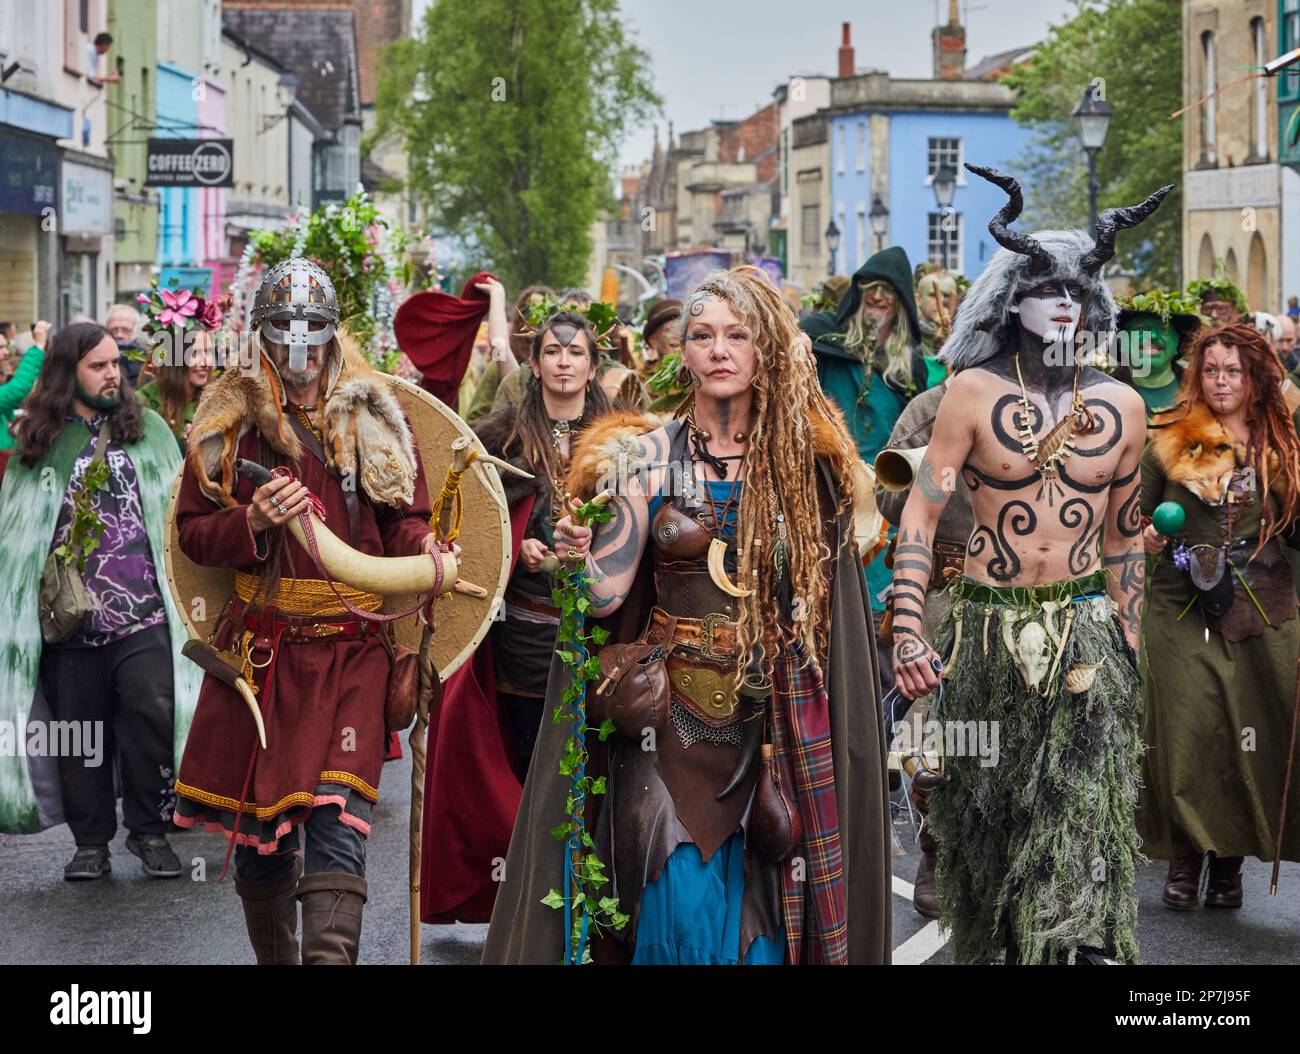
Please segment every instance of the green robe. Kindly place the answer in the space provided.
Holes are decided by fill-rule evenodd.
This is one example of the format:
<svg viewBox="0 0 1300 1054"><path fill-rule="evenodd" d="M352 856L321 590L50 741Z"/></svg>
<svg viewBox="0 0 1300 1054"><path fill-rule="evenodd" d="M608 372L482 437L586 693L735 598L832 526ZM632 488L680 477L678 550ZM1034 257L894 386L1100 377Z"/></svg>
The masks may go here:
<svg viewBox="0 0 1300 1054"><path fill-rule="evenodd" d="M31 392L38 378L45 359L45 350L33 345L23 356L14 374L9 381L0 386L0 450L13 449L14 443L9 431L15 412Z"/></svg>
<svg viewBox="0 0 1300 1054"><path fill-rule="evenodd" d="M1164 555L1149 559L1143 632L1144 737L1149 749L1143 760L1143 781L1137 820L1145 854L1162 860L1210 849L1222 855L1273 859L1300 651L1300 619L1293 617L1234 642L1211 629L1207 641L1206 624L1196 604L1179 620L1191 594L1184 574ZM1170 479L1149 444L1142 460L1141 512L1149 517L1163 501L1176 501L1186 512L1180 536L1188 544L1222 544L1224 530L1214 510L1184 486ZM1283 859L1300 861L1300 783L1293 775ZM1233 538L1258 536L1261 506L1257 500L1234 515ZM1238 583L1234 603L1254 606Z"/></svg>
<svg viewBox="0 0 1300 1054"><path fill-rule="evenodd" d="M65 428L40 463L28 469L16 455L10 458L0 489L0 536L6 543L0 550L0 585L6 596L6 617L0 632L0 727L13 728L30 716L34 708L49 713L37 688L42 642L38 613L39 583L73 467L86 442L86 431L79 426ZM166 514L170 492L183 464L174 436L161 417L144 409L145 433L139 442L126 448L135 468L152 557L164 599L173 650L175 760L179 764L203 673L179 652L189 635L166 586L164 554L168 533ZM0 833L33 833L63 821L58 811L56 758L24 758L15 750L0 751Z"/></svg>

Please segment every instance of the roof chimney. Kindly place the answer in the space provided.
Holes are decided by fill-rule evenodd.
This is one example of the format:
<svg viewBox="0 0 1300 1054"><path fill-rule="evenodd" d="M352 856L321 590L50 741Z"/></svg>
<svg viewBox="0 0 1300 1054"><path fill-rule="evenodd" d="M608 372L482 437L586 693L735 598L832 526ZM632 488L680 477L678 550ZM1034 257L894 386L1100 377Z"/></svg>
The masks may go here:
<svg viewBox="0 0 1300 1054"><path fill-rule="evenodd" d="M959 80L964 79L966 56L965 30L959 21L958 0L950 0L948 24L932 29L933 61L933 78L941 80Z"/></svg>
<svg viewBox="0 0 1300 1054"><path fill-rule="evenodd" d="M844 22L842 26L842 42L838 52L838 77L843 78L852 77L855 71L854 62L854 50L851 44L850 33L850 23Z"/></svg>

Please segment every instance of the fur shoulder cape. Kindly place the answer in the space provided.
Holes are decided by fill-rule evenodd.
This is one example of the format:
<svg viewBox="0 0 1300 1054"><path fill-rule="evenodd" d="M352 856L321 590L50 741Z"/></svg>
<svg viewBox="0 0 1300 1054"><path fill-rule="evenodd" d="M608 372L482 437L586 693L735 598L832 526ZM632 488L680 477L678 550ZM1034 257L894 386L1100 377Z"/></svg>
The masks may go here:
<svg viewBox="0 0 1300 1054"><path fill-rule="evenodd" d="M631 410L613 410L596 419L584 430L573 451L567 482L570 493L582 499L590 499L596 493L598 481L616 471L621 456L631 471L641 459L639 438L660 428L664 422L653 415ZM817 411L809 412L808 419L814 451L818 458L826 460L834 479L842 480L851 472L856 453L839 409L831 405L829 417Z"/></svg>
<svg viewBox="0 0 1300 1054"><path fill-rule="evenodd" d="M323 370L324 407L320 423L327 458L344 479L355 479L372 501L398 506L412 502L417 471L413 437L400 405L381 373L370 367L351 336L341 329L337 333L337 347L328 354ZM283 387L277 375L260 356L251 369L231 369L206 386L194 415L189 457L205 495L222 506L235 505L233 461L240 438L254 428L276 452L295 461L304 454L299 440L288 420Z"/></svg>
<svg viewBox="0 0 1300 1054"><path fill-rule="evenodd" d="M1151 452L1169 480L1185 487L1207 504L1219 504L1224 497L1233 471L1247 463L1246 446L1229 433L1207 406L1197 403L1185 412L1180 409L1165 412L1154 417L1149 433ZM1270 450L1268 457L1269 488L1279 497L1283 493L1277 452Z"/></svg>

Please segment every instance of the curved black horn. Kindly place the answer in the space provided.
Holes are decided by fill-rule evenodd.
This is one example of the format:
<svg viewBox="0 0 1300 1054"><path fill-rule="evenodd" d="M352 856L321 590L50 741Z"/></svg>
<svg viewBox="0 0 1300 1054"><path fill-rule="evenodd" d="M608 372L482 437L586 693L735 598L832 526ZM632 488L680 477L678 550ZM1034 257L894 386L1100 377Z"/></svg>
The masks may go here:
<svg viewBox="0 0 1300 1054"><path fill-rule="evenodd" d="M1023 199L1018 181L1011 176L989 167L978 166L967 163L964 168L1001 188L1008 195L1009 201L988 224L989 231L1000 245L1029 258L1029 274L1045 274L1055 266L1055 261L1049 252L1031 236L1010 230L1008 225L1019 216L1023 208Z"/></svg>
<svg viewBox="0 0 1300 1054"><path fill-rule="evenodd" d="M1099 215L1096 225L1097 230L1094 247L1080 258L1080 267L1086 274L1097 274L1103 265L1115 255L1115 238L1119 230L1133 228L1149 217L1159 206L1165 197L1174 187L1170 184L1159 189L1137 206L1105 209Z"/></svg>

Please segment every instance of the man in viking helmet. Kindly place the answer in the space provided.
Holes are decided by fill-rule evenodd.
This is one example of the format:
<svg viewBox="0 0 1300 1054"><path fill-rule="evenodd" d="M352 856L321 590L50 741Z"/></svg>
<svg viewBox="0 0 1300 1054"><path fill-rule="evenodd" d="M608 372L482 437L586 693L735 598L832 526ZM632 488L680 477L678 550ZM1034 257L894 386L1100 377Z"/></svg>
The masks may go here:
<svg viewBox="0 0 1300 1054"><path fill-rule="evenodd" d="M968 165L969 170L1006 190L1010 200L988 227L1001 246L963 303L941 356L955 371L902 517L894 567L894 664L898 687L911 698L939 689L933 716L943 730L948 781L931 794L929 817L938 841L937 887L943 918L953 930L955 958L961 962L1051 963L1136 958L1134 885L1138 843L1134 822L1140 743L1137 654L1144 571L1139 504L1139 465L1146 418L1138 393L1086 364L1089 341L1107 340L1114 329L1115 304L1101 274L1120 228L1133 228L1156 209L1169 186L1134 208L1108 209L1098 218L1096 240L1079 231L1012 232L1008 227L1023 207L1020 188L1008 175ZM966 548L964 575L952 586L950 608L932 648L921 622L937 524L959 477L968 486L975 525Z"/></svg>
<svg viewBox="0 0 1300 1054"><path fill-rule="evenodd" d="M226 832L234 848L235 887L242 900L248 932L258 964L298 963L297 913L302 902L301 961L305 964L355 964L366 892L366 844L386 747L385 693L392 660L385 625L374 618L383 598L334 579L285 526L309 507L355 550L370 557L435 554L425 478L409 425L386 379L372 369L339 325L339 309L330 280L317 265L295 257L272 268L256 293L251 318L258 355L250 371L232 369L208 385L194 418L189 452L175 509L179 547L196 564L233 570L233 595L210 643L254 689L266 744L231 678L209 663L178 778L176 824ZM237 457L275 471L274 477L258 486L234 470ZM221 604L222 597L185 597L187 603Z"/></svg>

